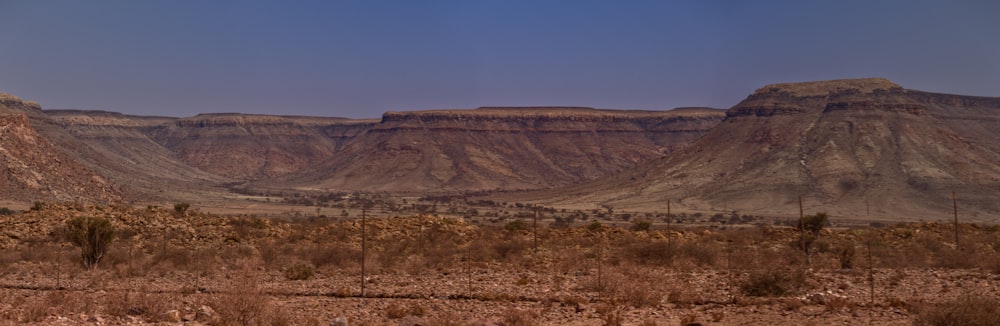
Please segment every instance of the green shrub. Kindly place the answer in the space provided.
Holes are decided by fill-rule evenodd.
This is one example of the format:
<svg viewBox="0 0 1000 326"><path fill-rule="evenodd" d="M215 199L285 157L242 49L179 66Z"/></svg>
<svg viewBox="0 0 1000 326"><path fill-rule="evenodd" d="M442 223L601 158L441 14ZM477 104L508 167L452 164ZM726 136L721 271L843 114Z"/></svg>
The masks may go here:
<svg viewBox="0 0 1000 326"><path fill-rule="evenodd" d="M526 230L530 227L528 225L525 221L521 220L515 220L508 223L504 226L504 229L509 232L514 232L522 230Z"/></svg>
<svg viewBox="0 0 1000 326"><path fill-rule="evenodd" d="M828 222L828 217L825 212L821 212L814 215L810 215L804 216L801 222L798 226L798 229L807 231L811 233L815 236L819 236L820 233L823 228Z"/></svg>
<svg viewBox="0 0 1000 326"><path fill-rule="evenodd" d="M81 254L82 262L87 269L94 269L107 251L109 245L114 239L116 232L115 228L108 219L101 217L80 216L67 221L67 225L65 231L65 238L74 245L81 249Z"/></svg>
<svg viewBox="0 0 1000 326"><path fill-rule="evenodd" d="M178 217L179 216L186 216L186 213L190 207L190 203L178 203L174 205L174 210Z"/></svg>
<svg viewBox="0 0 1000 326"><path fill-rule="evenodd" d="M649 231L652 225L653 224L649 221L645 220L635 220L631 226L631 230L636 231Z"/></svg>

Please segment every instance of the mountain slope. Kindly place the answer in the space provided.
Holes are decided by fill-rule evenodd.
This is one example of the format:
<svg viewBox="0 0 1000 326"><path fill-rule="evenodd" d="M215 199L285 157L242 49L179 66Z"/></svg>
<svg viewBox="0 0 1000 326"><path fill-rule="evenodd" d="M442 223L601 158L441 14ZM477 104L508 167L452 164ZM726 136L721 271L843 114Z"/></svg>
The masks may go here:
<svg viewBox="0 0 1000 326"><path fill-rule="evenodd" d="M293 117L235 114L204 114L193 117L180 119L159 125L149 131L150 137L166 148L174 152L177 158L189 165L217 175L240 180L252 180L278 176L312 167L335 156L343 143L355 135L368 129L375 121L314 117Z"/></svg>
<svg viewBox="0 0 1000 326"><path fill-rule="evenodd" d="M78 201L113 202L122 200L123 193L120 187L67 155L34 128L29 117L41 114L40 107L36 103L26 102L7 94L0 94L0 164L3 168L0 174L0 194L5 200L24 201Z"/></svg>
<svg viewBox="0 0 1000 326"><path fill-rule="evenodd" d="M608 175L674 151L699 137L722 119L723 112L711 109L684 109L660 112L648 111L615 111L584 108L481 108L474 110L395 112L386 113L378 124L346 145L336 157L315 169L256 184L265 187L308 189L407 192L441 192L548 188L576 183Z"/></svg>
<svg viewBox="0 0 1000 326"><path fill-rule="evenodd" d="M828 211L834 214L862 216L871 211L873 216L946 217L951 208L951 192L957 192L964 208L977 214L1000 211L996 198L1000 192L1000 147L994 141L1000 123L1000 99L939 94L907 90L884 79L855 79L819 82L768 85L758 90L728 111L726 120L695 143L680 152L615 178L603 180L563 192L563 204L597 202L623 207L660 207L668 198L690 209L737 209L745 212L797 214L798 197L803 196L807 210Z"/></svg>
<svg viewBox="0 0 1000 326"><path fill-rule="evenodd" d="M172 123L177 118L130 116L112 112L65 110L46 110L44 116L34 119L38 129L66 153L75 159L117 183L128 187L134 199L182 200L189 201L193 198L204 197L206 192L220 192L222 185L234 180L202 171L179 160L173 152L151 139L149 131L161 125ZM178 198L178 194L192 195L196 197Z"/></svg>

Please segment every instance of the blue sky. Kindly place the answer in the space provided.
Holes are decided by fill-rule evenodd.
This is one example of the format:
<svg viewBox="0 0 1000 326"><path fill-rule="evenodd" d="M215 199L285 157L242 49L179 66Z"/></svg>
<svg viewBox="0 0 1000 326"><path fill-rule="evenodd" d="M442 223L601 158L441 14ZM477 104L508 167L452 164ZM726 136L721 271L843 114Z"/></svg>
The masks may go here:
<svg viewBox="0 0 1000 326"><path fill-rule="evenodd" d="M1000 1L568 1L546 0L524 1L192 1L96 1L0 0L0 91L40 102L45 109L97 109L142 115L190 116L198 113L229 112L353 117L377 117L386 111L504 106L561 105L660 110L684 106L731 107L757 88L769 83L863 77L886 77L910 89L1000 97Z"/></svg>

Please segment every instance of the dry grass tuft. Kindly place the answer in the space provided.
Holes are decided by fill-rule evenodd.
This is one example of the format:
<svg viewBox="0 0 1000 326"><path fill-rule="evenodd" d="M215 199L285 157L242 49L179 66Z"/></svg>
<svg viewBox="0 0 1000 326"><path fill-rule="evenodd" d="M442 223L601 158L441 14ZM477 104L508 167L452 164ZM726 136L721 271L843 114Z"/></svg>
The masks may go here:
<svg viewBox="0 0 1000 326"><path fill-rule="evenodd" d="M806 287L806 272L802 270L757 270L750 273L747 279L740 284L740 288L743 293L749 296L762 297L770 297L783 296L797 293Z"/></svg>
<svg viewBox="0 0 1000 326"><path fill-rule="evenodd" d="M957 299L937 304L924 307L918 314L914 321L914 326L950 326L954 325L975 326L1000 325L1000 302L997 298L967 295Z"/></svg>

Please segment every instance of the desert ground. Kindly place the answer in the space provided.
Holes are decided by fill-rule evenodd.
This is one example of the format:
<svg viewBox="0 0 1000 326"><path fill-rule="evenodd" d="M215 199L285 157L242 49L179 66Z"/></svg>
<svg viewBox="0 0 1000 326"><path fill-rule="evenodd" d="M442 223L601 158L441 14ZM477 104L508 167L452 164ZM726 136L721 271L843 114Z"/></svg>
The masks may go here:
<svg viewBox="0 0 1000 326"><path fill-rule="evenodd" d="M38 203L23 211L8 210L0 218L0 320L6 324L103 325L138 324L239 325L454 325L856 325L903 325L996 324L1000 315L997 296L1000 290L1000 229L996 225L960 224L956 246L954 224L935 222L893 223L808 223L802 228L788 221L728 213L715 216L573 212L507 203L502 212L482 209L477 216L426 212L373 217L367 215L259 217L252 214L220 215L202 212L198 207L140 207L70 203ZM71 219L94 216L109 221L116 234L98 263L89 269L81 263L81 248L66 240ZM468 212L473 206L454 211Z"/></svg>

